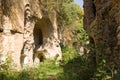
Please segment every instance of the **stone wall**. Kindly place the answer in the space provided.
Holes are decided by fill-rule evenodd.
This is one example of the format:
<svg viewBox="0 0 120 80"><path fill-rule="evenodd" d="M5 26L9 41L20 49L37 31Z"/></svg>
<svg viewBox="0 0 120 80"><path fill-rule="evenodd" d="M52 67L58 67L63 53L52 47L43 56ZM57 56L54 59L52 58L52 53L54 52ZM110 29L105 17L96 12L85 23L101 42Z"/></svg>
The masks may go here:
<svg viewBox="0 0 120 80"><path fill-rule="evenodd" d="M52 13L47 12L47 15L46 15L40 5L41 5L39 0L34 0L36 1L30 0L0 0L1 1L0 8L0 15L1 19L0 32L0 42L1 40L0 47L0 57L1 61L5 62L5 60L8 56L9 52L10 53L13 61L11 61L17 65L16 69L20 69L21 65L22 67L27 66L31 67L31 66L35 65L41 61L42 61L43 57L46 58L55 59L53 58L58 57L57 59L58 61L61 60L62 56L61 49L59 45L60 41L59 43L57 28L56 13L55 11L52 11ZM8 6L5 5L8 4ZM6 11L10 10L9 11L9 12Z"/></svg>
<svg viewBox="0 0 120 80"><path fill-rule="evenodd" d="M85 13L84 20L84 27L87 31L90 37L91 41L91 42L97 49L95 53L96 57L96 62L99 62L99 60L97 60L97 59L100 54L104 54L107 55L106 60L107 58L107 63L114 62L114 64L119 64L114 61L118 60L116 61L120 60L120 38L119 34L120 35L119 31L120 23L120 4L119 0L84 0L84 9Z"/></svg>

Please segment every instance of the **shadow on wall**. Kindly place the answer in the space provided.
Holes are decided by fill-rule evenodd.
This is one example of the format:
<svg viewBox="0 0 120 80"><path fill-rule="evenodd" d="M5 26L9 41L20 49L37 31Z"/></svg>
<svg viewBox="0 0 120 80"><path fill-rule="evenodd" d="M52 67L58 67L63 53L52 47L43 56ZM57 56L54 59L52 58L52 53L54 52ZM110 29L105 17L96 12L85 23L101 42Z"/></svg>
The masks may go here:
<svg viewBox="0 0 120 80"><path fill-rule="evenodd" d="M34 28L33 33L35 45L35 49L36 51L39 47L40 49L40 46L44 45L46 43L47 39L47 37L48 39L50 35L53 31L51 30L53 30L51 22L50 23L49 18L44 18L43 16L43 18L37 21Z"/></svg>
<svg viewBox="0 0 120 80"><path fill-rule="evenodd" d="M40 59L38 60L37 61L38 64L40 60L41 63L41 60L42 62L45 57L45 53L48 51L43 50L45 45L48 41L48 39L50 35L51 34L53 29L52 30L52 25L50 21L49 22L49 18L45 18L43 17L42 19L38 20L35 24L33 32L34 40L34 42L35 46L33 51L34 51L33 57L33 61L35 61L36 63L36 58Z"/></svg>
<svg viewBox="0 0 120 80"><path fill-rule="evenodd" d="M48 18L43 18L39 20L35 23L35 24L33 32L34 40L35 46L34 51L38 50L39 48L43 46L47 43L47 39L49 38L50 34L51 32L52 34L52 29L53 31L52 26L52 25Z"/></svg>
<svg viewBox="0 0 120 80"><path fill-rule="evenodd" d="M35 27L33 33L34 37L35 49L35 50L39 48L43 43L43 34L41 29L36 26Z"/></svg>

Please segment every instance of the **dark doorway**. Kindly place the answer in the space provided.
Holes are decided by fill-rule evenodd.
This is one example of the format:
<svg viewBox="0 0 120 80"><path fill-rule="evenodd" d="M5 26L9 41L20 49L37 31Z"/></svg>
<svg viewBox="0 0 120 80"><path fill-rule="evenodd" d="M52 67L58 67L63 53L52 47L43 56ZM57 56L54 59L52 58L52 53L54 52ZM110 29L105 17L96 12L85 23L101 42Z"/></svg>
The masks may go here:
<svg viewBox="0 0 120 80"><path fill-rule="evenodd" d="M35 49L36 51L43 43L43 37L42 30L37 26L35 26L33 33L34 37Z"/></svg>

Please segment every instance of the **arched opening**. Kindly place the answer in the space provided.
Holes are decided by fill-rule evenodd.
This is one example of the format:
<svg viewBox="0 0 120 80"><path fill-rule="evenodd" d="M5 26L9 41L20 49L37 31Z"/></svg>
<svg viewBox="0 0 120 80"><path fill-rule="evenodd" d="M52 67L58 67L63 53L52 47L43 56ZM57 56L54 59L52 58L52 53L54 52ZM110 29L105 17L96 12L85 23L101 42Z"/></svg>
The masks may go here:
<svg viewBox="0 0 120 80"><path fill-rule="evenodd" d="M48 52L49 51L45 49L49 47L51 43L49 43L53 41L50 41L50 37L53 33L54 31L53 26L49 18L47 18L43 17L43 18L36 21L33 32L34 40L34 45L35 45L33 57L33 62L36 63L42 62L46 56L46 55L49 56L50 55ZM45 54L47 53L48 53L49 54Z"/></svg>
<svg viewBox="0 0 120 80"><path fill-rule="evenodd" d="M40 49L41 44L42 45L44 46L46 43L47 39L48 39L50 34L51 34L53 29L52 26L52 25L49 19L47 18L43 18L39 20L38 20L35 24L33 32L34 40L35 46L35 50L34 48L35 52L39 47Z"/></svg>
<svg viewBox="0 0 120 80"><path fill-rule="evenodd" d="M39 27L35 25L33 33L34 37L35 50L39 48L43 43L43 35L42 31Z"/></svg>

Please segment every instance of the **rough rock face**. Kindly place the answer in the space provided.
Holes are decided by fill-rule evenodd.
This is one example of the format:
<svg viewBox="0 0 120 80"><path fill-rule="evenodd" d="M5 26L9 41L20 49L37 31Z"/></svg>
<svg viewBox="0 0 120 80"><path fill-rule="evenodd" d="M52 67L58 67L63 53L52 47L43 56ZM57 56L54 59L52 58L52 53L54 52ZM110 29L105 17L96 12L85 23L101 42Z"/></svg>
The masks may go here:
<svg viewBox="0 0 120 80"><path fill-rule="evenodd" d="M20 65L24 67L24 66L29 65L27 66L32 66L46 58L55 59L53 58L57 57L57 60L61 60L62 56L61 49L59 45L60 41L59 43L57 28L57 24L56 13L57 12L53 11L49 14L48 12L47 16L41 8L40 3L41 5L41 0L0 0L0 40L1 41L0 46L0 60L3 61L9 56L7 55L11 55L13 61L12 62L16 64L18 69L20 69Z"/></svg>
<svg viewBox="0 0 120 80"><path fill-rule="evenodd" d="M106 54L107 56L108 64L110 61L116 63L114 64L119 64L114 61L118 60L116 61L120 60L120 31L119 33L120 29L120 1L118 0L84 0L84 9L85 13L84 20L84 28L88 31L89 35L91 38L91 43L95 45L96 48L100 48L95 52L96 58L96 62L98 62L97 58L99 54Z"/></svg>

